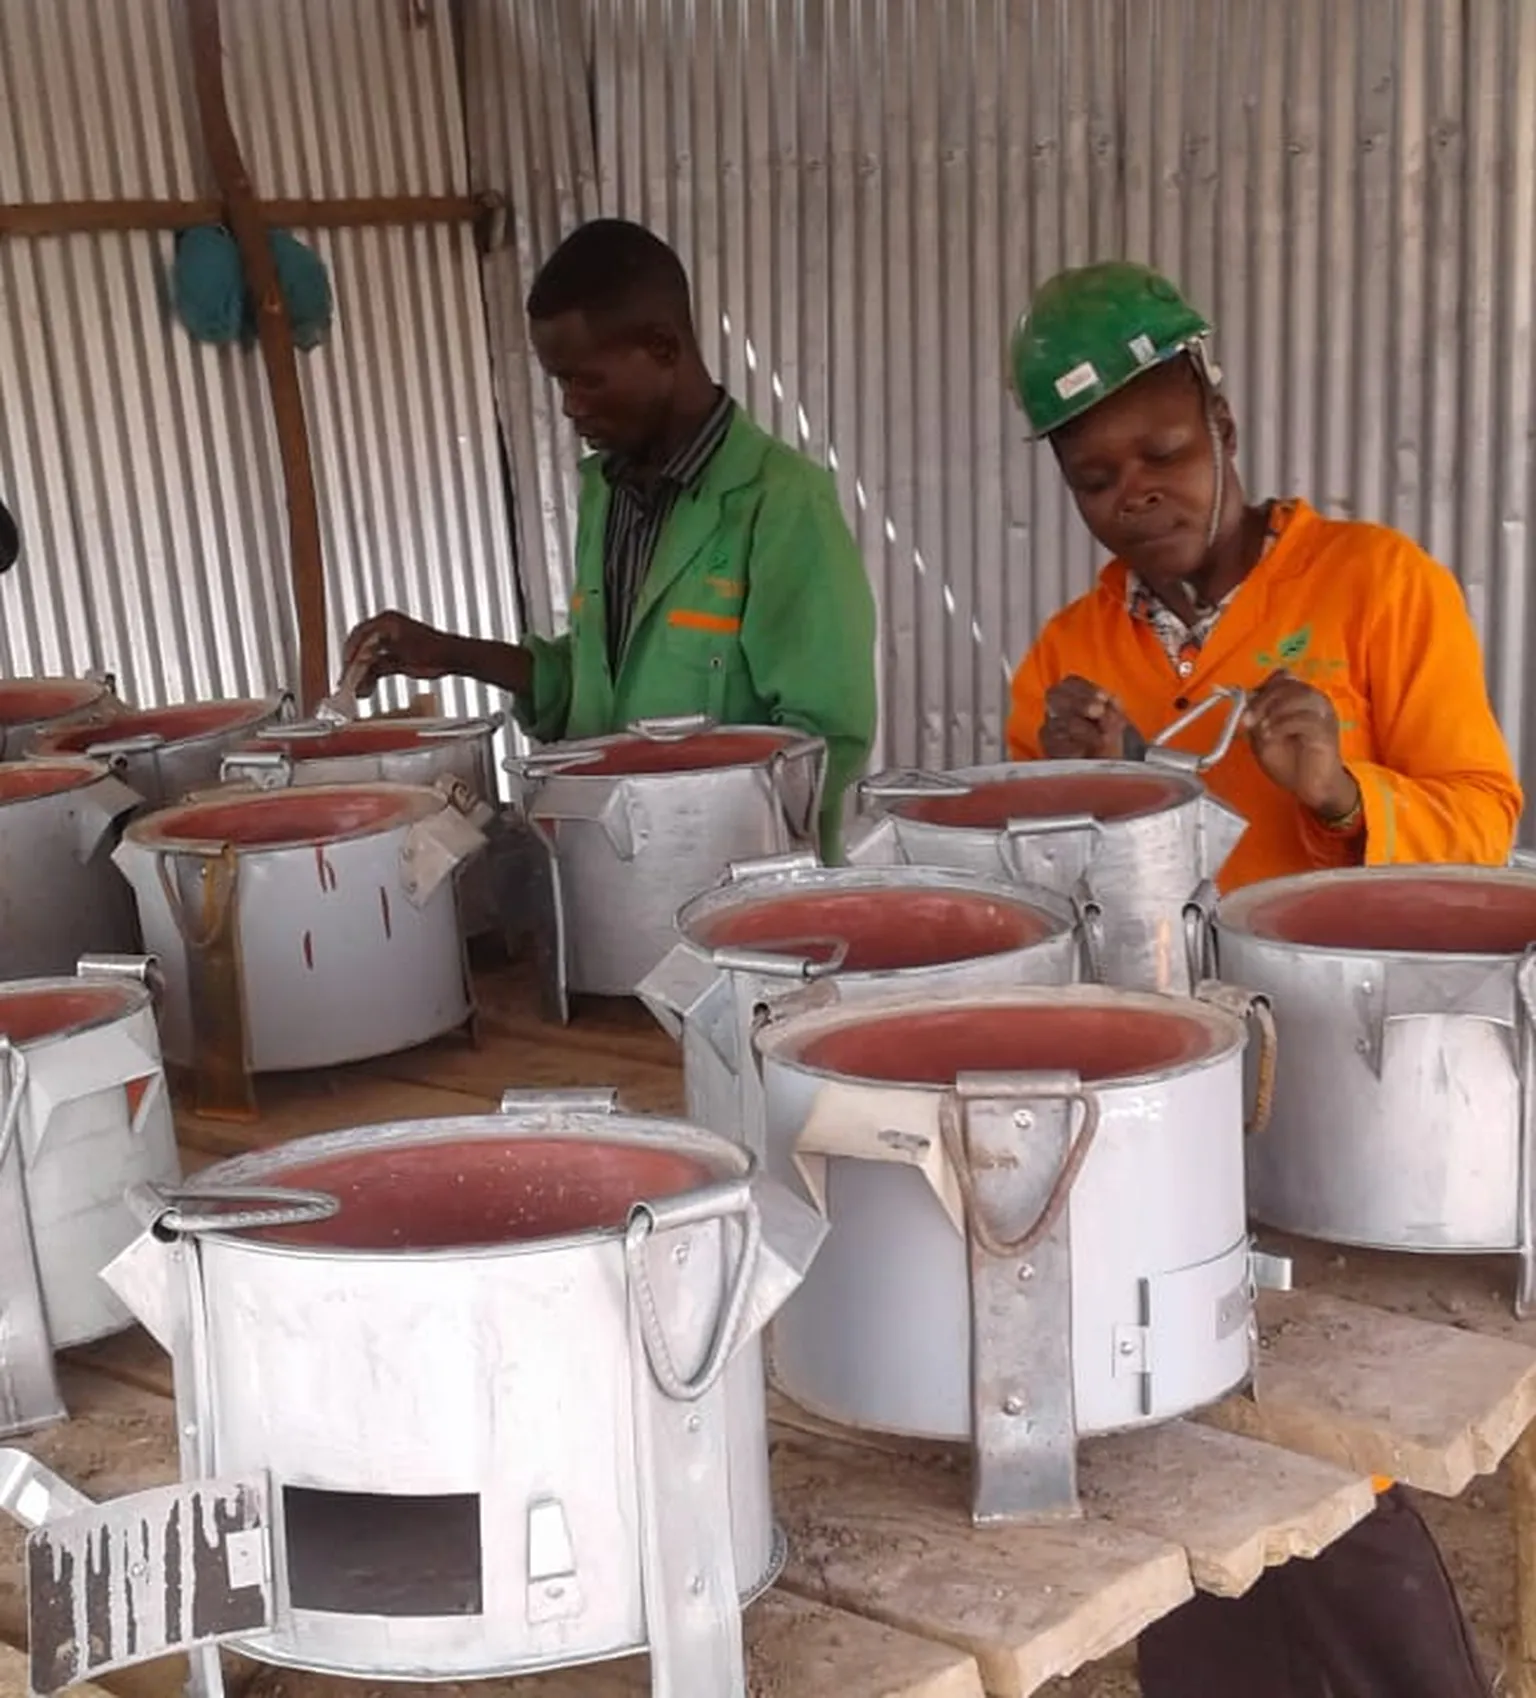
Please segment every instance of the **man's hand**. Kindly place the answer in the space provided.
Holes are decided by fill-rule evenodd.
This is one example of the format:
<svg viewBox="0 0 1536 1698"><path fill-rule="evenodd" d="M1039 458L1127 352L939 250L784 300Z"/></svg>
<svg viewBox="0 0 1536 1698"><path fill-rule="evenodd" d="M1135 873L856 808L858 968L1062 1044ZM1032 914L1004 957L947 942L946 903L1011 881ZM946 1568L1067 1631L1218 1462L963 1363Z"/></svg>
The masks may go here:
<svg viewBox="0 0 1536 1698"><path fill-rule="evenodd" d="M1249 699L1243 723L1256 759L1264 773L1325 822L1345 819L1360 801L1359 786L1344 765L1340 747L1340 725L1329 697L1283 670L1272 673Z"/></svg>
<svg viewBox="0 0 1536 1698"><path fill-rule="evenodd" d="M1041 747L1049 759L1128 759L1127 733L1139 744L1140 740L1115 699L1101 687L1079 676L1071 676L1054 685L1046 694L1046 718L1040 732Z"/></svg>
<svg viewBox="0 0 1536 1698"><path fill-rule="evenodd" d="M359 698L370 697L380 679L400 674L415 679L436 679L459 670L459 639L396 611L387 611L357 625L347 638L343 653L343 674L355 660L367 664L355 686Z"/></svg>

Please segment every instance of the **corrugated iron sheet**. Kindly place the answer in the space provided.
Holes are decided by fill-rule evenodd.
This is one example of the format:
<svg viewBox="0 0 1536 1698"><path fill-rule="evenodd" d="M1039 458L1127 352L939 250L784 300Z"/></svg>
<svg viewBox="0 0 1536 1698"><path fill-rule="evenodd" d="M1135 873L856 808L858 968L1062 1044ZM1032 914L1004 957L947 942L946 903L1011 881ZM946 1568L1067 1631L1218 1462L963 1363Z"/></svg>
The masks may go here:
<svg viewBox="0 0 1536 1698"><path fill-rule="evenodd" d="M1006 673L1046 616L1092 582L1096 552L1066 501L1048 451L1030 447L1004 385L1005 336L1033 286L1060 266L1126 253L1173 273L1212 314L1242 432L1242 468L1254 494L1303 493L1327 513L1381 519L1409 531L1460 574L1484 636L1495 702L1530 783L1536 784L1536 687L1527 688L1532 554L1532 292L1536 285L1536 7L1491 0L891 0L471 0L486 50L471 66L487 169L513 174L515 213L493 326L501 405L517 458L520 532L540 621L564 608L571 450L547 390L519 375L529 357L513 295L562 230L596 210L636 216L672 238L692 270L707 351L755 416L835 467L883 608L883 758L943 765L996 755L1003 738Z"/></svg>
<svg viewBox="0 0 1536 1698"><path fill-rule="evenodd" d="M281 687L296 673L282 482L259 353L197 347L167 309L170 237L108 235L0 243L0 482L24 529L25 560L0 586L0 669L16 673L113 665L128 693L144 702ZM512 637L517 629L510 523L494 415L477 254L468 228L354 230L309 236L330 268L338 309L331 343L300 360L321 510L333 644L357 618L388 604L476 634ZM451 10L445 0L266 0L223 7L227 88L234 122L259 192L294 198L464 192L468 171ZM179 9L156 0L0 0L0 194L15 200L208 194ZM487 693L446 685L454 709L484 709Z"/></svg>

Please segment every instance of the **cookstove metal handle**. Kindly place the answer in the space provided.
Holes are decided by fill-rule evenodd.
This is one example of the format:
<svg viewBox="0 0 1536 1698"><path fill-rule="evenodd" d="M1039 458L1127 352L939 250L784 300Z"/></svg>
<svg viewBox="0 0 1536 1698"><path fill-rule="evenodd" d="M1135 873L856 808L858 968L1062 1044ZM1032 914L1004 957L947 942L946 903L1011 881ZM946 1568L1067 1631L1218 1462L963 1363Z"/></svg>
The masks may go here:
<svg viewBox="0 0 1536 1698"><path fill-rule="evenodd" d="M238 1187L193 1189L165 1187L148 1181L129 1188L124 1201L141 1225L159 1235L194 1235L316 1223L336 1216L342 1205L337 1197L316 1191L279 1188Z"/></svg>
<svg viewBox="0 0 1536 1698"><path fill-rule="evenodd" d="M220 761L219 778L220 784L247 783L259 790L274 790L290 786L293 778L293 764L288 754L280 750L254 750L227 755ZM285 729L285 736L308 735L307 731Z"/></svg>
<svg viewBox="0 0 1536 1698"><path fill-rule="evenodd" d="M1185 904L1182 911L1188 980L1192 988L1211 978L1216 970L1216 953L1214 919L1218 898L1216 886L1208 879L1202 881Z"/></svg>
<svg viewBox="0 0 1536 1698"><path fill-rule="evenodd" d="M1259 1033L1260 1043L1254 1106L1246 1121L1245 1135L1254 1136L1263 1132L1271 1120L1277 1075L1278 1035L1270 1000L1266 995L1216 980L1207 979L1197 984L1195 998L1232 1014L1252 1027Z"/></svg>
<svg viewBox="0 0 1536 1698"><path fill-rule="evenodd" d="M650 1370L663 1394L675 1402L696 1402L708 1393L721 1378L734 1348L751 1291L762 1238L761 1218L749 1188L741 1182L707 1188L677 1202L640 1202L633 1205L626 1228L624 1250L630 1287L635 1297L642 1340ZM684 1380L678 1373L663 1329L646 1261L646 1246L653 1233L713 1220L723 1221L738 1216L743 1220L742 1244L731 1286L705 1360L691 1380Z"/></svg>
<svg viewBox="0 0 1536 1698"><path fill-rule="evenodd" d="M159 733L146 732L115 738L107 737L90 743L85 752L89 758L106 760L116 768L118 760L132 755L151 753L164 745L166 739ZM103 730L111 730L108 724Z"/></svg>
<svg viewBox="0 0 1536 1698"><path fill-rule="evenodd" d="M850 946L846 939L830 935L785 938L773 949L752 949L724 946L711 950L709 958L713 966L724 971L738 971L765 977L791 978L810 981L836 974L845 966ZM818 960L792 952L818 946L829 951L825 960Z"/></svg>
<svg viewBox="0 0 1536 1698"><path fill-rule="evenodd" d="M801 872L813 872L822 870L820 860L812 850L797 850L781 854L750 858L729 862L720 885L733 885L761 877Z"/></svg>
<svg viewBox="0 0 1536 1698"><path fill-rule="evenodd" d="M509 775L533 782L601 761L606 751L598 748L579 749L556 746L523 756L510 758L503 763L503 768Z"/></svg>
<svg viewBox="0 0 1536 1698"><path fill-rule="evenodd" d="M28 1068L25 1052L15 1045L8 1036L0 1033L0 1170L4 1167L14 1138L28 1079Z"/></svg>
<svg viewBox="0 0 1536 1698"><path fill-rule="evenodd" d="M275 697L275 711L278 722L285 724L294 722L297 717L297 704L294 691L284 688Z"/></svg>
<svg viewBox="0 0 1536 1698"><path fill-rule="evenodd" d="M1068 1200L1097 1135L1101 1116L1097 1095L1071 1075L1044 1076L1014 1086L982 1074L968 1079L962 1074L941 1112L941 1137L959 1187L971 1233L982 1250L995 1258L1010 1259L1028 1255L1052 1228ZM1025 1132L1030 1102L1055 1101L1082 1108L1082 1118L1051 1188L1036 1218L1024 1232L1009 1240L996 1236L979 1207L971 1158L966 1110L967 1100L1004 1099L1015 1106L1015 1122Z"/></svg>
<svg viewBox="0 0 1536 1698"><path fill-rule="evenodd" d="M879 801L967 795L971 790L971 785L944 774L936 774L917 769L888 769L860 780L856 786L856 797L860 804L870 800Z"/></svg>
<svg viewBox="0 0 1536 1698"><path fill-rule="evenodd" d="M529 1117L554 1113L581 1113L611 1115L620 1112L619 1091L617 1087L573 1087L544 1089L507 1089L500 1098L499 1113L505 1117Z"/></svg>
<svg viewBox="0 0 1536 1698"><path fill-rule="evenodd" d="M1154 737L1148 745L1145 758L1148 764L1196 774L1205 772L1226 757L1239 731L1247 705L1246 692L1240 687L1225 685L1191 708ZM1172 740L1204 717L1224 699L1230 702L1229 712L1215 745L1204 755L1198 756L1166 747Z"/></svg>

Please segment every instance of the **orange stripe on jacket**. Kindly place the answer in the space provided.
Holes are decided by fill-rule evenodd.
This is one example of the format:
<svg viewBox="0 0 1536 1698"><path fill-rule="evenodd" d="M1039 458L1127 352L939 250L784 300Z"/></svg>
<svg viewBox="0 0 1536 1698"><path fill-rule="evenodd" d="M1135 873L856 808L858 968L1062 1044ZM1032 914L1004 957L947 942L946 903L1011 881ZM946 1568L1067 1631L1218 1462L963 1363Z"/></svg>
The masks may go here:
<svg viewBox="0 0 1536 1698"><path fill-rule="evenodd" d="M739 617L713 614L700 611L681 609L671 611L668 615L668 622L670 626L724 634L733 634L740 630L742 622Z"/></svg>
<svg viewBox="0 0 1536 1698"><path fill-rule="evenodd" d="M1507 859L1523 800L1508 751L1488 700L1479 642L1456 579L1405 536L1374 524L1327 520L1299 501L1273 545L1229 602L1186 677L1179 677L1152 630L1127 611L1127 568L1117 560L1106 567L1096 588L1050 620L1014 677L1007 746L1012 760L1038 759L1046 691L1068 675L1084 676L1117 696L1131 721L1149 737L1222 684L1253 689L1282 666L1328 695L1339 715L1343 757L1361 787L1366 822L1365 864L1429 862L1499 865ZM1224 892L1260 880L1351 863L1360 847L1320 829L1290 795L1266 778L1243 739L1205 778L1210 790L1250 822L1218 881ZM1215 711L1179 740L1180 748L1208 749L1220 726Z"/></svg>

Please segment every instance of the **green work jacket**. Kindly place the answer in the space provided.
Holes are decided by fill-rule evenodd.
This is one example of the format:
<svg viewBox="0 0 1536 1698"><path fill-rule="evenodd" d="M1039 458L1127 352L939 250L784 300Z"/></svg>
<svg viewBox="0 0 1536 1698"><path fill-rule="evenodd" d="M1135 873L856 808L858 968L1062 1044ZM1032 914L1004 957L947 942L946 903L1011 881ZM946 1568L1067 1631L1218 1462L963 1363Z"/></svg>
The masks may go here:
<svg viewBox="0 0 1536 1698"><path fill-rule="evenodd" d="M838 859L843 796L867 760L876 727L875 610L869 582L829 474L767 433L738 409L728 433L696 484L683 492L665 522L614 674L609 666L605 625L603 543L610 490L595 455L581 463L574 585L569 630L555 639L528 638L534 664L531 693L514 704L520 724L540 743L617 733L635 720L702 713L721 723L783 725L825 738L829 754L820 830L824 860Z"/></svg>

